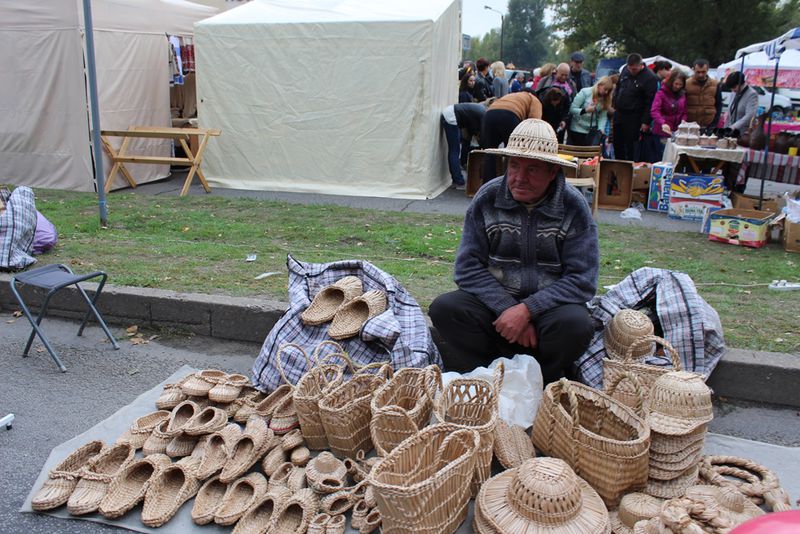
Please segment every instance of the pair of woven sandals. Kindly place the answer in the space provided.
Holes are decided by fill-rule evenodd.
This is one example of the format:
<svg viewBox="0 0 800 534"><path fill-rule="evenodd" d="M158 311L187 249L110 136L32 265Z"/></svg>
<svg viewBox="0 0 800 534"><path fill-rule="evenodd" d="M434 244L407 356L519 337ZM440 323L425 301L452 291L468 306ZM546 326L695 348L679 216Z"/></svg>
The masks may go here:
<svg viewBox="0 0 800 534"><path fill-rule="evenodd" d="M316 326L332 321L327 334L333 339L340 340L356 336L367 321L385 311L387 307L387 301L386 294L379 290L372 290L364 292L361 280L354 276L346 276L319 291L314 297L310 305L301 315L301 320L305 325Z"/></svg>

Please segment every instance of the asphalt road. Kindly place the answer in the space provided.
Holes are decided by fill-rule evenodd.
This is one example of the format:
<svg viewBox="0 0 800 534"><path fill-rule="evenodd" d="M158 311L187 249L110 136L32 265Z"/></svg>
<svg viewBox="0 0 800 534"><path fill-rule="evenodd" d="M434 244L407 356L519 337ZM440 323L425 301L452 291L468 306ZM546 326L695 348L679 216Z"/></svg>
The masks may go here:
<svg viewBox="0 0 800 534"><path fill-rule="evenodd" d="M252 363L259 351L259 345L228 342L198 337L161 336L144 345L134 345L123 338L120 351L114 351L96 326L89 327L83 338L76 337L78 323L64 320L45 320L44 327L68 368L68 373L61 374L42 346L37 341L29 359L20 358L29 328L24 318L13 318L9 313L0 313L0 417L11 411L17 417L10 432L0 428L0 533L78 533L111 532L115 530L85 521L67 521L34 514L23 514L18 511L52 448L95 425L185 364L198 368L216 368L249 375ZM774 406L758 406L718 400L712 431L781 445L800 446L800 414L797 410ZM115 333L124 338L126 333L121 329L114 329Z"/></svg>

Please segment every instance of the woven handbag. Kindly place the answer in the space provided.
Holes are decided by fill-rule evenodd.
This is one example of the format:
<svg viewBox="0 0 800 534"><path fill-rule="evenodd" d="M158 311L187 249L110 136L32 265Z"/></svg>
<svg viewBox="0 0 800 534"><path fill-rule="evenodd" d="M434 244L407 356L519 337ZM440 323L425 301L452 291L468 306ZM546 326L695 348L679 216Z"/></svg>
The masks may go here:
<svg viewBox="0 0 800 534"><path fill-rule="evenodd" d="M473 479L471 483L471 495L476 496L482 483L490 477L496 424L498 419L498 402L504 376L504 365L499 361L493 373L493 383L491 384L486 380L478 378L470 379L455 379L451 381L436 400L434 408L434 413L438 422L449 424L456 428L472 428L478 431L481 441Z"/></svg>
<svg viewBox="0 0 800 534"><path fill-rule="evenodd" d="M588 482L598 493L609 508L615 507L625 493L644 488L648 478L650 430L645 420L628 407L609 395L582 384L564 379L547 386L533 426L532 441L536 448L546 455L563 459L572 467L576 474ZM639 384L635 378L632 383Z"/></svg>
<svg viewBox="0 0 800 534"><path fill-rule="evenodd" d="M438 366L432 365L425 368L405 368L400 370L385 384L378 389L372 399L371 406L372 417L370 427L373 444L379 456L385 456L401 442L415 433L430 422L434 399L437 391L442 388L441 371Z"/></svg>
<svg viewBox="0 0 800 534"><path fill-rule="evenodd" d="M451 425L433 425L422 430L399 445L374 467L368 478L382 521L381 532L387 534L454 533L466 517L470 493L470 487L480 442L479 432L471 428L461 428L454 431Z"/></svg>
<svg viewBox="0 0 800 534"><path fill-rule="evenodd" d="M681 370L682 366L679 354L667 340L657 336L646 336L638 339L628 346L627 350L622 360L603 359L604 371L603 384L609 384L625 372L632 372L638 377L643 387L643 399L645 408L649 406L650 389L657 378L666 373L673 370ZM640 346L652 343L661 344L664 348L665 353L669 355L673 367L665 367L650 365L640 362L634 361L633 355ZM639 400L632 384L624 382L614 393L613 397L629 407L634 407Z"/></svg>
<svg viewBox="0 0 800 534"><path fill-rule="evenodd" d="M347 381L327 392L319 402L319 414L331 449L339 458L355 458L358 451L369 452L373 447L370 431L371 411L370 405L373 395L393 374L391 366L384 363L375 374L360 372Z"/></svg>

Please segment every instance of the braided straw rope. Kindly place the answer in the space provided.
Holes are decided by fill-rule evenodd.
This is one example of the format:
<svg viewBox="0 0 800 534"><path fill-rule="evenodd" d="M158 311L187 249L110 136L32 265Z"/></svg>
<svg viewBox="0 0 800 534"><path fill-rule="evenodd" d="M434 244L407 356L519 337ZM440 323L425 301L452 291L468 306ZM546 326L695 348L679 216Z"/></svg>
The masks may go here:
<svg viewBox="0 0 800 534"><path fill-rule="evenodd" d="M700 475L702 480L709 484L722 487L733 487L745 495L756 504L764 503L774 512L787 511L791 509L790 498L786 491L781 486L777 475L767 468L749 459L731 456L723 456L704 456L700 463ZM726 477L734 477L733 481Z"/></svg>
<svg viewBox="0 0 800 534"><path fill-rule="evenodd" d="M600 494L607 506L614 508L624 494L644 487L648 477L648 456L650 441L650 430L646 422L630 408L608 395L583 384L562 379L547 386L533 426L532 435L533 444L546 455L563 459ZM626 378L641 389L638 379L629 373L618 379Z"/></svg>
<svg viewBox="0 0 800 534"><path fill-rule="evenodd" d="M642 385L642 394L645 407L649 405L650 392L654 382L662 375L673 370L681 370L682 366L679 354L669 342L660 337L649 335L637 339L627 345L627 349L621 360L609 359L603 359L604 384L609 385L624 372L631 372L639 379ZM671 368L649 365L639 361L644 356L652 352L650 346L654 343L662 345L666 354L669 355L672 364ZM618 387L612 396L627 406L633 407L639 401L639 396L630 383ZM636 352L641 353L641 346L647 347L647 352L640 358L635 357ZM608 392L609 388L607 386L604 391Z"/></svg>
<svg viewBox="0 0 800 534"><path fill-rule="evenodd" d="M447 424L454 428L472 428L478 431L481 440L473 479L470 486L471 495L476 496L482 483L491 476L491 463L493 455L495 432L498 416L498 404L504 378L504 365L502 361L497 363L493 373L493 380L491 384L483 379L455 379L450 382L437 399L434 406L434 413L438 422Z"/></svg>
<svg viewBox="0 0 800 534"><path fill-rule="evenodd" d="M86 466L104 450L103 441L95 440L82 445L63 460L50 472L47 479L34 496L31 503L32 509L36 511L43 511L58 507L66 503L77 485L81 470Z"/></svg>
<svg viewBox="0 0 800 534"><path fill-rule="evenodd" d="M469 491L480 442L480 436L477 430L470 428L453 429L451 425L438 424L427 427L399 445L372 469L367 481L373 490L382 521L382 530L386 533L432 533L449 534L455 532L466 516L470 495ZM371 524L367 515L365 525Z"/></svg>

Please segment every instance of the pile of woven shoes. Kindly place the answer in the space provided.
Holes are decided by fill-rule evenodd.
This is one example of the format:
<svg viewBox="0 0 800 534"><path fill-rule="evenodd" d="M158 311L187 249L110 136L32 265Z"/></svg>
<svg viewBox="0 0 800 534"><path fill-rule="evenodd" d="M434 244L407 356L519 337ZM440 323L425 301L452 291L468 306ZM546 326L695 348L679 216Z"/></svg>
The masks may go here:
<svg viewBox="0 0 800 534"><path fill-rule="evenodd" d="M141 522L154 529L168 523L185 503L194 497L191 515L195 524L235 525L234 533L288 534L297 532L344 533L346 520L343 514L354 507L352 523L364 534L379 527L380 518L364 479L375 461L365 459L341 461L326 452L313 459L300 432L289 386L266 395L253 389L245 377L208 369L188 376L178 384L167 384L157 402L159 410L141 417L111 446L97 440L82 445L53 469L32 500L32 508L40 512L65 505L72 516L97 512L109 519L118 519L142 503Z"/></svg>
<svg viewBox="0 0 800 534"><path fill-rule="evenodd" d="M304 324L310 326L316 326L331 322L328 333L332 339L339 340L350 338L357 335L365 323L369 320L385 311L387 307L387 298L385 292L378 290L372 290L364 292L361 280L355 276L346 276L319 290L315 295L309 306L301 313L301 319Z"/></svg>

